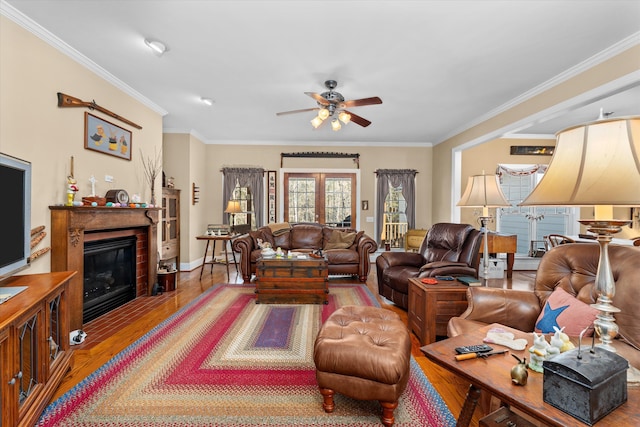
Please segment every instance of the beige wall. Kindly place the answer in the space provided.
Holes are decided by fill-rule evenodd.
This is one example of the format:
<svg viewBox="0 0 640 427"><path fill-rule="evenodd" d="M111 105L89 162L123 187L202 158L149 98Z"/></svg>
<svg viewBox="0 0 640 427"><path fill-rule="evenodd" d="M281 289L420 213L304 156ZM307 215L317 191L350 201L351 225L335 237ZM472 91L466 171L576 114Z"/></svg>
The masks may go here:
<svg viewBox="0 0 640 427"><path fill-rule="evenodd" d="M32 226L45 225L48 235L35 249L50 247L50 205L65 204L66 179L70 169L70 157L74 156L74 174L80 188L76 200L91 193L89 178L93 175L97 180L96 193L100 195L113 188L123 188L131 195L137 193L145 200L150 199L150 190L141 168L140 150L149 155L162 150L162 117L70 58L5 17L0 15L0 151L31 162L33 171ZM143 127L139 130L95 111L92 113L133 132L131 161L85 149L83 140L85 108L57 108L57 91L88 101L95 100L99 105ZM50 271L50 255L46 254L34 261L31 267L23 272L30 274ZM104 175L112 175L116 180L110 184L104 181ZM159 190L161 184L159 176L156 186Z"/></svg>
<svg viewBox="0 0 640 427"><path fill-rule="evenodd" d="M195 137L183 134L164 134L165 173L176 178L176 188L182 189L181 212L183 219L181 223L181 264L184 269L196 268L202 260L205 242L196 241L195 236L202 234L208 223L220 223L223 219L223 210L227 203L222 198L223 177L221 171L222 167L259 167L269 170L281 171L281 153L312 152L340 152L360 155L359 169L352 159L300 158L283 158L282 169L340 169L360 172L360 200L369 200L369 210L360 212L360 229L374 237L374 222L366 222L366 217L374 217L375 185L375 170L383 168L409 168L418 170L416 189L418 196L416 211L416 227L425 229L431 225L431 147L341 147L303 146L269 145L204 144ZM200 188L200 203L191 205L191 186L194 181ZM189 206L189 213L185 215L185 206ZM278 215L283 214L279 208Z"/></svg>
<svg viewBox="0 0 640 427"><path fill-rule="evenodd" d="M452 179L453 150L471 143L483 143L495 139L497 136L488 136L497 131L508 128L510 124L523 120L541 111L548 109L596 88L640 70L640 46L635 46L606 61L589 69L570 79L551 88L536 96L461 133L450 138L434 147L433 160L434 169L433 180L433 215L434 221L448 221L452 216L452 204L456 202L451 195ZM466 182L466 176L461 179Z"/></svg>

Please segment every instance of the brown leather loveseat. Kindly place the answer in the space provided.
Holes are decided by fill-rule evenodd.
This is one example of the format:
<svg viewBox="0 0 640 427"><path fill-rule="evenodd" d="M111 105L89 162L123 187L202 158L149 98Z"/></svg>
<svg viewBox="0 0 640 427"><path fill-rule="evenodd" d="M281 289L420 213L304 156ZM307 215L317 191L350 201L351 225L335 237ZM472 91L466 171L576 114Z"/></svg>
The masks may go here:
<svg viewBox="0 0 640 427"><path fill-rule="evenodd" d="M234 239L232 244L233 250L241 254L239 263L244 282L248 282L255 273L257 260L261 255L261 250L258 246L258 239L270 243L274 249L279 247L285 251L309 252L318 250L322 250L328 261L329 275L349 275L358 276L360 281L366 282L370 267L370 255L376 251L377 243L362 231L358 232L352 229L337 229L316 223L292 223L283 227L265 226Z"/></svg>
<svg viewBox="0 0 640 427"><path fill-rule="evenodd" d="M488 324L497 323L526 332L533 332L539 315L555 288L560 287L569 294L588 304L594 303L596 299L594 284L599 258L600 249L598 243L570 243L554 247L542 257L536 276L533 292L498 288L472 287L467 290L468 309L458 317L452 318L448 324L448 336L455 336ZM613 340L613 346L620 355L627 359L632 366L640 369L640 266L640 247L626 246L611 244L608 249L616 290L612 304L621 310L615 317L619 330L619 337ZM590 338L583 345L592 343Z"/></svg>

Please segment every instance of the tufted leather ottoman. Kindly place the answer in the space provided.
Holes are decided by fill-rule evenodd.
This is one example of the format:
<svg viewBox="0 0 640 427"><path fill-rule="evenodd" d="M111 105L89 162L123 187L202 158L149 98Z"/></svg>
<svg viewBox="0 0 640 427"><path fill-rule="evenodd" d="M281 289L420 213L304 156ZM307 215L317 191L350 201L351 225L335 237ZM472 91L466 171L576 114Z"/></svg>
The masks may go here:
<svg viewBox="0 0 640 427"><path fill-rule="evenodd" d="M406 387L410 371L411 343L408 329L396 313L382 308L363 306L345 306L332 313L320 330L316 339L314 349L314 360L316 367L316 376L320 391L324 398L323 408L327 412L332 412L334 408L333 394L337 392L352 398L362 400L379 400L383 409L381 420L385 426L392 426L394 422L394 411L398 404L398 399Z"/></svg>

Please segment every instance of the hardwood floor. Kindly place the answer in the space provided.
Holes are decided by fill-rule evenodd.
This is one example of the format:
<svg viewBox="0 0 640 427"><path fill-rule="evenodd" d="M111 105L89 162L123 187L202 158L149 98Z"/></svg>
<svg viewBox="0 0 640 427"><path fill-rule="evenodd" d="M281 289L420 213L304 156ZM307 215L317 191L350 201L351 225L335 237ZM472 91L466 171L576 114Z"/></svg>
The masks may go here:
<svg viewBox="0 0 640 427"><path fill-rule="evenodd" d="M134 342L164 320L197 297L212 285L222 283L242 283L242 277L231 268L230 282L227 278L226 266L220 264L206 267L200 281L200 268L187 272L178 273L177 290L150 297L141 297L84 325L83 329L88 335L82 344L74 346L74 361L72 369L68 372L52 399L56 399L69 390L105 363L119 352ZM416 336L412 334L412 354L434 387L441 395L456 418L465 399L468 384L426 359L420 350L420 344ZM518 289L532 289L535 272L515 271L512 279L491 279L488 286ZM377 283L375 275L375 266L372 266L367 283L368 288L377 296ZM379 298L381 305L396 312L407 322L407 312ZM344 278L331 278L330 283L352 283L356 279ZM477 426L480 418L485 415L477 408L471 426ZM253 288L252 282L245 285Z"/></svg>

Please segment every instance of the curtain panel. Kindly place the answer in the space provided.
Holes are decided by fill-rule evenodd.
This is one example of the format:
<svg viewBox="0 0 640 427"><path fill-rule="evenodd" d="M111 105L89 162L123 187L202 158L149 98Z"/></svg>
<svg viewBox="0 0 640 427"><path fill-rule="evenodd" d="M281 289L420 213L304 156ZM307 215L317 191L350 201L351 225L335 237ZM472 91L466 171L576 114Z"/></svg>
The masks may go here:
<svg viewBox="0 0 640 427"><path fill-rule="evenodd" d="M379 169L375 172L377 176L377 190L376 198L377 202L376 211L376 227L377 233L376 240L380 246L383 242L381 240L381 232L383 227L384 211L384 203L389 192L389 187L397 188L402 187L402 194L405 199L406 205L406 210L405 212L409 229L415 228L415 176L418 170L408 169Z"/></svg>
<svg viewBox="0 0 640 427"><path fill-rule="evenodd" d="M252 195L254 207L254 215L257 229L264 225L264 176L265 170L262 168L240 168L226 167L222 169L223 175L223 204L222 208L223 214L223 223L228 224L228 216L224 212L228 201L232 199L234 188L238 185L241 187L247 187Z"/></svg>

